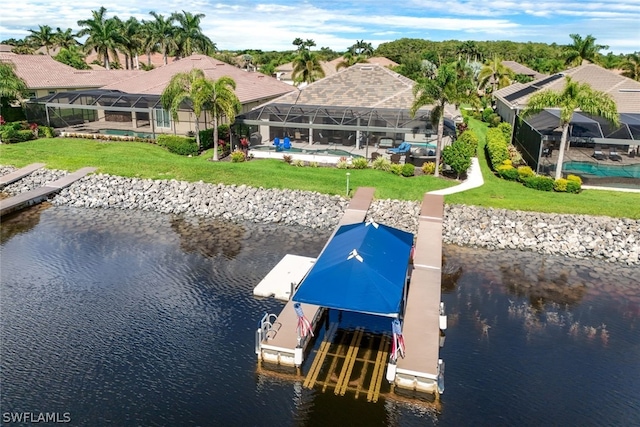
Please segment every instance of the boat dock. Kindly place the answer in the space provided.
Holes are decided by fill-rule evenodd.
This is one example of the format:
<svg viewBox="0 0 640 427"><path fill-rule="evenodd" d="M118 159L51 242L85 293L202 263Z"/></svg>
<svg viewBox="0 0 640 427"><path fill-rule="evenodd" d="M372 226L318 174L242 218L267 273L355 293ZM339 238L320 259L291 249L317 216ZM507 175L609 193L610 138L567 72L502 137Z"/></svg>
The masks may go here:
<svg viewBox="0 0 640 427"><path fill-rule="evenodd" d="M419 391L435 393L444 391L438 388L438 376L443 373L444 365L440 363L439 354L441 325L440 320L442 248L442 225L444 210L444 199L442 195L425 194L422 202L413 260L413 267L404 316L403 329L405 348L405 357L398 359L394 383L397 387Z"/></svg>
<svg viewBox="0 0 640 427"><path fill-rule="evenodd" d="M301 347L303 352L308 340L299 344L297 330L298 318L293 306L294 302L289 300L279 315L265 315L256 334L256 353L260 360L287 366L299 366L303 360L295 360L296 347ZM370 187L359 187L351 200L349 205L334 232L342 225L363 222L373 198L375 189ZM301 308L308 319L313 327L322 313L321 307L315 305L302 303ZM290 275L282 278L281 284L283 281L286 287L290 286ZM262 292L275 294L277 292L263 289ZM304 277L305 273L295 285L297 286ZM311 268L313 264L309 263L307 273ZM332 235L328 240L327 244L331 241Z"/></svg>
<svg viewBox="0 0 640 427"><path fill-rule="evenodd" d="M0 188L4 188L4 187L25 177L29 175L33 172L45 166L45 163L34 163L21 168L16 170L6 175L0 176Z"/></svg>
<svg viewBox="0 0 640 427"><path fill-rule="evenodd" d="M46 185L6 199L0 200L0 216L8 214L43 201L50 195L57 192L73 183L86 175L95 171L96 167L86 167L80 169ZM9 175L16 174L9 178L15 181L27 175L37 168L28 173L21 172L21 176L17 173L23 169L16 171ZM35 167L33 164L31 167Z"/></svg>

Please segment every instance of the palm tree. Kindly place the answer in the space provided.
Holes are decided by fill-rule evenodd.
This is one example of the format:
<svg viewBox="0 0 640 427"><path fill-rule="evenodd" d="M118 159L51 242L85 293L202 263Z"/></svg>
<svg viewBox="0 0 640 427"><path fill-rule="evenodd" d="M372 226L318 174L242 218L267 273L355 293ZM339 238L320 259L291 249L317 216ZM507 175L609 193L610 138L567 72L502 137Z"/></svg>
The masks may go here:
<svg viewBox="0 0 640 427"><path fill-rule="evenodd" d="M562 135L559 150L559 155L555 175L555 179L561 178L565 148L569 148L567 143L568 137L569 125L573 114L576 109L588 114L600 116L609 121L614 128L619 127L619 118L615 101L608 94L593 90L588 84L572 81L571 76L566 76L566 83L564 89L560 93L549 90L540 91L529 98L527 106L522 112L522 118L538 113L546 108L560 108L560 125L562 129Z"/></svg>
<svg viewBox="0 0 640 427"><path fill-rule="evenodd" d="M630 78L637 81L640 81L640 54L638 52L631 54L627 55L624 61L621 62L620 67L624 70L622 74L626 77Z"/></svg>
<svg viewBox="0 0 640 427"><path fill-rule="evenodd" d="M374 50L371 44L363 41L365 40L357 40L355 44L348 48L348 52L355 56L364 56L365 58L369 57L373 55Z"/></svg>
<svg viewBox="0 0 640 427"><path fill-rule="evenodd" d="M299 50L299 54L292 60L293 68L292 76L295 84L298 85L304 82L308 84L312 83L326 76L322 68L316 53L306 49Z"/></svg>
<svg viewBox="0 0 640 427"><path fill-rule="evenodd" d="M594 44L596 39L591 35L588 35L583 39L579 34L571 34L570 36L573 41L573 44L567 46L565 62L567 65L578 66L585 62L593 63L598 55L600 50L606 50L610 46Z"/></svg>
<svg viewBox="0 0 640 427"><path fill-rule="evenodd" d="M355 55L348 51L343 55L342 60L335 66L336 70L343 68L347 68L358 63L368 63L367 57L364 55Z"/></svg>
<svg viewBox="0 0 640 427"><path fill-rule="evenodd" d="M433 127L437 127L436 162L436 166L434 176L439 177L439 164L442 141L444 130L444 110L447 105L454 105L457 107L464 102L471 102L475 96L473 83L467 74L459 76L455 64L446 64L439 67L435 78L430 80L423 80L415 84L413 88L414 101L410 109L410 113L413 117L421 107L433 104L430 114L431 123Z"/></svg>
<svg viewBox="0 0 640 427"><path fill-rule="evenodd" d="M138 52L141 46L141 24L135 17L131 17L126 21L119 21L120 47L125 56L125 69L134 69L134 58L136 59L135 63L137 64L137 60Z"/></svg>
<svg viewBox="0 0 640 427"><path fill-rule="evenodd" d="M236 82L230 77L224 76L213 82L212 92L208 98L208 107L213 116L213 132L214 150L212 160L218 161L218 120L224 116L229 120L230 124L234 121L235 117L241 109L241 105L234 91L236 87Z"/></svg>
<svg viewBox="0 0 640 427"><path fill-rule="evenodd" d="M492 94L497 90L510 85L515 77L515 73L509 68L502 64L502 60L495 56L494 56L493 60L487 62L480 71L478 75L479 88L484 89L490 82L492 87Z"/></svg>
<svg viewBox="0 0 640 427"><path fill-rule="evenodd" d="M39 25L39 30L28 30L31 34L27 37L34 43L41 47L44 46L46 50L47 55L51 54L50 53L49 49L54 46L55 46L56 42L55 35L51 27L47 25Z"/></svg>
<svg viewBox="0 0 640 427"><path fill-rule="evenodd" d="M73 34L73 30L70 28L68 28L63 32L60 27L57 27L54 35L55 45L61 48L70 49L73 47L78 46L78 42Z"/></svg>
<svg viewBox="0 0 640 427"><path fill-rule="evenodd" d="M164 64L168 65L168 56L170 49L175 49L177 46L174 36L176 27L173 24L173 15L165 19L165 17L152 11L150 13L155 19L148 24L148 46L157 46L158 50L163 54Z"/></svg>
<svg viewBox="0 0 640 427"><path fill-rule="evenodd" d="M178 55L185 57L192 55L194 53L210 54L215 52L215 45L202 31L200 26L201 20L205 15L201 13L195 14L190 13L183 10L182 13L172 13L171 18L176 21L178 25L175 31L175 37L178 48Z"/></svg>
<svg viewBox="0 0 640 427"><path fill-rule="evenodd" d="M213 82L206 78L202 69L194 68L188 73L178 73L173 76L161 96L161 102L164 109L170 112L172 117L175 122L179 122L179 111L183 105L189 105L194 113L195 131L197 145L199 151L201 148L199 125L199 118L204 108L210 101L213 90Z"/></svg>
<svg viewBox="0 0 640 427"><path fill-rule="evenodd" d="M482 55L477 45L474 41L465 41L457 46L457 51L459 59L464 55L467 62L478 60L478 59Z"/></svg>
<svg viewBox="0 0 640 427"><path fill-rule="evenodd" d="M78 26L83 27L77 34L78 37L89 36L86 40L84 46L87 51L95 50L99 57L103 59L104 66L108 71L110 68L110 60L109 53L117 61L117 48L121 41L119 33L119 20L116 18L106 18L106 8L102 7L97 11L92 11L93 18L88 20L81 20L77 21Z"/></svg>
<svg viewBox="0 0 640 427"><path fill-rule="evenodd" d="M13 63L9 62L0 61L0 80L2 83L0 86L0 108L7 106L12 102L21 100L26 96L28 88L25 82L20 77L15 74L14 66Z"/></svg>

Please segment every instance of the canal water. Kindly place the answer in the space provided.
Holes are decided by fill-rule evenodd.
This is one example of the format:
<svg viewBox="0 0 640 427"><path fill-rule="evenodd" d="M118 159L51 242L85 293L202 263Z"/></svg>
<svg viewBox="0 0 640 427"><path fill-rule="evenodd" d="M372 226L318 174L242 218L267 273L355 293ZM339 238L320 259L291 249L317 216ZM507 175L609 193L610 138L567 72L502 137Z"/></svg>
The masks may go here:
<svg viewBox="0 0 640 427"><path fill-rule="evenodd" d="M1 393L0 406L4 424L8 415L27 412L67 414L71 425L165 426L172 425L231 426L353 426L640 425L640 269L590 260L567 259L513 251L494 252L444 245L443 296L450 321L441 355L446 364L444 392L440 404L382 396L376 404L363 399L303 388L300 381L257 371L253 334L264 312L278 313L284 303L253 297L252 289L286 253L317 257L330 232L274 225L236 224L215 220L189 219L146 212L83 209L44 206L2 220L1 235L0 282Z"/></svg>

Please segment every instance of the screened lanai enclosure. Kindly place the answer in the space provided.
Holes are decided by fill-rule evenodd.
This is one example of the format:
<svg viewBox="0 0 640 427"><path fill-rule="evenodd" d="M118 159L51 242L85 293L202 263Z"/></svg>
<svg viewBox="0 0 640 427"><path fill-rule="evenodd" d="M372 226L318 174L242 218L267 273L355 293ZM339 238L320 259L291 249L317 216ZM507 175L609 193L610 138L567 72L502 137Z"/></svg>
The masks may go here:
<svg viewBox="0 0 640 427"><path fill-rule="evenodd" d="M91 90L87 91L60 92L29 101L25 105L27 121L49 126L68 132L139 136L146 138L155 138L156 134L169 133L185 134L195 130L193 114L187 108L179 113L179 122L175 123L171 118L169 112L162 108L159 95L130 94L115 90ZM204 113L200 125L200 129L206 129L211 116Z"/></svg>
<svg viewBox="0 0 640 427"><path fill-rule="evenodd" d="M575 112L569 126L569 137L562 168L564 175L573 174L581 177L585 185L640 188L640 114L620 113L620 127L612 128L609 122L603 118ZM547 109L535 115L524 118L518 117L515 122L513 143L521 153L525 161L536 173L553 175L557 166L559 149L562 133L560 125L560 111L556 109Z"/></svg>
<svg viewBox="0 0 640 427"><path fill-rule="evenodd" d="M416 144L435 142L437 130L431 126L429 112L419 111L415 117L411 117L408 109L328 106L270 103L236 117L236 123L249 126L251 133L261 135L259 143L266 144L276 138L283 139L287 137L294 141L341 146L354 146L361 149L366 146L386 148L397 146L404 141ZM444 136L451 140L456 136L454 120L445 119L444 128ZM259 142L252 139L252 144Z"/></svg>

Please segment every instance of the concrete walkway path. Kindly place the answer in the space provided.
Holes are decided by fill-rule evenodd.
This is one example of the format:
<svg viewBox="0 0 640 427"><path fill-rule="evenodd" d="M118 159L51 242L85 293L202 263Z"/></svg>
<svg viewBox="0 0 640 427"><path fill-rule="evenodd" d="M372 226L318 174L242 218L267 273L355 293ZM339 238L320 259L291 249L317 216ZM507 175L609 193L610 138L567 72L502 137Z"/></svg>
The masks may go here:
<svg viewBox="0 0 640 427"><path fill-rule="evenodd" d="M465 181L458 185L451 187L439 190L432 191L427 194L445 195L456 193L479 187L483 185L484 181L480 167L479 162L477 157L473 157L471 160L471 165L468 171L467 178Z"/></svg>

